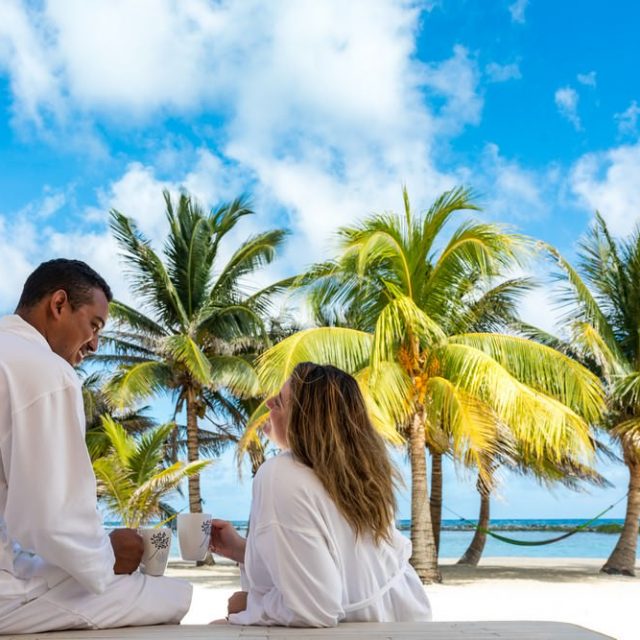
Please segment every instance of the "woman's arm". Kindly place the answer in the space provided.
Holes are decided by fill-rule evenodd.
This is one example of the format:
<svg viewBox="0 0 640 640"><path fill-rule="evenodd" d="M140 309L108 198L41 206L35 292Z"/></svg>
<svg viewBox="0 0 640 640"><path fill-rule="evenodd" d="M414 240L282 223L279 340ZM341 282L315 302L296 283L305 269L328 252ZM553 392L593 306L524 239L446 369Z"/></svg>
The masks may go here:
<svg viewBox="0 0 640 640"><path fill-rule="evenodd" d="M211 535L209 547L211 551L235 561L239 563L244 563L246 540L241 536L237 532L231 523L225 520L213 519L211 522Z"/></svg>
<svg viewBox="0 0 640 640"><path fill-rule="evenodd" d="M292 529L276 523L269 523L253 533L252 549L247 560L252 563L252 572L256 570L266 571L274 585L263 593L255 588L249 589L246 610L229 616L229 621L234 624L255 625L276 625L310 627L334 627L344 615L342 604L342 580L334 557L331 553L324 538L317 531Z"/></svg>

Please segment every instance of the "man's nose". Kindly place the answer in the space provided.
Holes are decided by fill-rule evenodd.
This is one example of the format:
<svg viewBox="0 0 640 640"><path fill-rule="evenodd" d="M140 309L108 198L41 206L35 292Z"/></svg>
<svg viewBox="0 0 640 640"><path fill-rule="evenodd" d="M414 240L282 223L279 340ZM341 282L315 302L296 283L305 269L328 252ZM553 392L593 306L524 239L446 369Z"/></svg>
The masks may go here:
<svg viewBox="0 0 640 640"><path fill-rule="evenodd" d="M88 349L93 353L97 351L98 348L99 338L96 334L87 344Z"/></svg>

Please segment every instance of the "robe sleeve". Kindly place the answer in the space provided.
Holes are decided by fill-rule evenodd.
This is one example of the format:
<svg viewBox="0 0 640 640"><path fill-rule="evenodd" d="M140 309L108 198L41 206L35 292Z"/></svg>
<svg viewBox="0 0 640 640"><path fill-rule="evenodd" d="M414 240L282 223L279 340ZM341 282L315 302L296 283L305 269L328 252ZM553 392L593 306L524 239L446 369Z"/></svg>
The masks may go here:
<svg viewBox="0 0 640 640"><path fill-rule="evenodd" d="M335 560L322 536L317 531L297 530L275 523L269 523L250 535L256 536L253 542L258 560L269 573L274 586L263 593L251 588L248 593L246 611L229 615L229 621L234 624L253 625L275 625L309 627L334 627L344 615L342 604L342 582Z"/></svg>
<svg viewBox="0 0 640 640"><path fill-rule="evenodd" d="M4 462L8 488L5 516L10 536L19 543L22 549L34 552L49 564L59 568L76 579L89 590L95 593L102 593L113 578L114 553L109 538L103 528L97 509L95 478L84 440L84 425L78 388L71 383L59 390L42 395L25 407L16 409L13 414L10 455Z"/></svg>

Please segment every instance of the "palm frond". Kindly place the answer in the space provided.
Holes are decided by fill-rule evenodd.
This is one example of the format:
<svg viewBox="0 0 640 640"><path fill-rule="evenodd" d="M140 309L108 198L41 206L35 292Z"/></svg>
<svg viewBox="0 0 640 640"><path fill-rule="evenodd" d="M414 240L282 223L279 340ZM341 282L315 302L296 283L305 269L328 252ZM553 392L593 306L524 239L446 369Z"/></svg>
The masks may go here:
<svg viewBox="0 0 640 640"><path fill-rule="evenodd" d="M171 433L175 428L175 423L167 423L156 428L150 432L144 433L140 436L132 454L128 461L128 465L133 474L133 480L136 486L140 486L144 481L151 476L158 467L165 456L165 444Z"/></svg>
<svg viewBox="0 0 640 640"><path fill-rule="evenodd" d="M415 340L419 343L436 344L445 340L446 336L438 324L433 320L407 296L399 295L387 305L379 316L375 329L372 359L374 367L384 361L393 360L400 345L407 340Z"/></svg>
<svg viewBox="0 0 640 640"><path fill-rule="evenodd" d="M182 334L175 334L163 340L163 346L167 353L173 361L182 365L197 382L203 385L208 385L211 381L211 365L205 353L191 336Z"/></svg>
<svg viewBox="0 0 640 640"><path fill-rule="evenodd" d="M225 298L230 290L237 288L239 279L271 263L275 257L277 249L281 246L289 232L282 229L275 229L261 233L249 238L236 250L222 270L211 290L210 296L214 299Z"/></svg>
<svg viewBox="0 0 640 640"><path fill-rule="evenodd" d="M591 292L578 273L560 254L554 247L545 243L540 243L557 264L561 271L555 275L557 279L566 284L563 292L560 297L560 301L563 306L571 308L566 318L571 321L579 320L591 324L597 331L609 350L621 363L624 359L616 341L615 335L608 321Z"/></svg>
<svg viewBox="0 0 640 640"><path fill-rule="evenodd" d="M486 467L486 460L493 458L499 450L498 420L496 415L487 404L440 376L433 376L426 382L426 388L429 398L427 405L427 418L432 425L442 424L446 432L451 434L454 455L464 461L466 465L477 467L482 477L487 481L491 471Z"/></svg>
<svg viewBox="0 0 640 640"><path fill-rule="evenodd" d="M331 327L309 329L301 331L275 345L258 357L258 376L261 382L263 392L270 395L282 386L298 363L310 361L320 364L331 364L353 374L367 365L371 350L372 337L367 333L351 329Z"/></svg>
<svg viewBox="0 0 640 640"><path fill-rule="evenodd" d="M241 357L233 356L214 356L209 359L211 367L211 384L218 388L223 387L227 388L231 393L239 397L253 397L258 395L260 391L260 385L257 373L253 366Z"/></svg>
<svg viewBox="0 0 640 640"><path fill-rule="evenodd" d="M477 333L454 336L450 337L450 343L468 345L487 354L502 366L516 379L532 388L557 399L585 418L588 422L595 423L600 419L604 410L604 391L597 376L574 360L549 347L515 336L501 334Z"/></svg>
<svg viewBox="0 0 640 640"><path fill-rule="evenodd" d="M115 407L122 408L129 406L140 399L156 394L169 387L169 382L172 376L172 369L163 362L146 361L136 364L120 368L107 383L105 387L105 392Z"/></svg>
<svg viewBox="0 0 640 640"><path fill-rule="evenodd" d="M106 414L101 417L102 429L107 438L112 449L119 462L124 466L128 466L132 457L135 452L135 443L123 427Z"/></svg>
<svg viewBox="0 0 640 640"><path fill-rule="evenodd" d="M141 233L133 221L118 211L112 210L110 214L111 218L110 224L114 237L124 253L128 272L135 292L145 302L158 313L166 325L172 326L177 325L184 326L188 325L188 319L177 292L163 263L151 247L149 242Z"/></svg>
<svg viewBox="0 0 640 640"><path fill-rule="evenodd" d="M159 337L167 334L166 329L156 322L138 310L131 307L117 300L113 300L109 305L109 310L110 318L118 324L127 326L134 331L136 336L140 334Z"/></svg>

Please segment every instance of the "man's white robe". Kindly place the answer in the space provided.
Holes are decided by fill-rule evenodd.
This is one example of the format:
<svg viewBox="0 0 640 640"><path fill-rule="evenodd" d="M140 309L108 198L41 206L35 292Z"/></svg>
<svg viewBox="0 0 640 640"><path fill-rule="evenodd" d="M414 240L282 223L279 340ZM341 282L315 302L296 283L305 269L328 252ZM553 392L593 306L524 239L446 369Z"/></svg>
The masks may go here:
<svg viewBox="0 0 640 640"><path fill-rule="evenodd" d="M422 584L410 564L411 544L394 526L391 543L382 542L377 546L368 534L357 538L353 530L311 469L295 461L288 451L262 464L254 479L249 536L247 540L243 573L243 588L248 591L246 610L229 616L229 622L237 624L327 627L345 621L414 621L431 619L431 608Z"/></svg>
<svg viewBox="0 0 640 640"><path fill-rule="evenodd" d="M178 622L187 611L191 598L191 586L183 581L149 577L136 572L130 576L116 576L113 571L115 559L108 535L103 529L96 502L96 483L84 438L85 420L80 382L73 368L53 351L40 333L17 315L0 318L0 633L24 633L67 628L93 628Z"/></svg>

